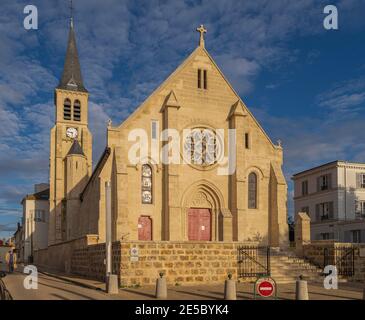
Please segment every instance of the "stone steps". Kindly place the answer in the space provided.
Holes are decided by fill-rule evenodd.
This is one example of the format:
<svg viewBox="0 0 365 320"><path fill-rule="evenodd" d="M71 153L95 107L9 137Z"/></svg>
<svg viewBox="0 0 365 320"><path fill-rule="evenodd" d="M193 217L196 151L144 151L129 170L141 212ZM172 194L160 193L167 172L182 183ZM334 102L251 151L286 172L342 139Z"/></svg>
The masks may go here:
<svg viewBox="0 0 365 320"><path fill-rule="evenodd" d="M323 281L323 277L321 275L322 270L313 265L304 259L297 257L294 253L285 251L276 250L272 250L270 260L271 275L274 280L278 283L290 283L294 282L299 279L299 276L303 276L305 280L313 282L319 281Z"/></svg>

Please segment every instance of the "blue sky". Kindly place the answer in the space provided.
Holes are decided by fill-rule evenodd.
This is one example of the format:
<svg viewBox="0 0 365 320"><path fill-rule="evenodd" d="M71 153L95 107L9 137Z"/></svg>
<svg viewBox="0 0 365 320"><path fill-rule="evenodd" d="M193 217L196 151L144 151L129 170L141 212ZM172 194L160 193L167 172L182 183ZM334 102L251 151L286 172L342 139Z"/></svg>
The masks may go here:
<svg viewBox="0 0 365 320"><path fill-rule="evenodd" d="M289 188L288 199L292 197L291 175L298 171L336 159L365 162L365 141L363 137L365 114L365 2L361 0L324 1L318 0L257 0L237 1L207 0L203 1L111 0L75 0L75 26L84 82L90 93L90 127L94 137L94 163L98 159L105 145L105 131L107 119L111 118L114 124L121 123L198 45L197 25L204 24L208 30L206 37L206 47L273 141L282 140L285 160L284 169ZM53 91L61 75L68 32L69 5L67 0L35 0L31 1L3 0L0 9L0 238L10 236L22 214L20 202L24 194L33 192L33 184L48 181L49 132L54 120ZM23 27L23 7L29 4L37 5L39 15L39 30L26 31ZM335 4L339 12L339 31L323 29L323 7L328 4ZM289 201L289 213L292 213L292 201Z"/></svg>

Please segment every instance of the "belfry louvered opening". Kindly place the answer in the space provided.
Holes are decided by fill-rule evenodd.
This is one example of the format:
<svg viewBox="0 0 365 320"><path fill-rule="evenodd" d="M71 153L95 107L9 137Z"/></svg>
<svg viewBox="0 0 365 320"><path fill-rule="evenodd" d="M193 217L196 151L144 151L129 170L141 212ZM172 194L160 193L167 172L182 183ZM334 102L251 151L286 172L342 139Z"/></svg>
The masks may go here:
<svg viewBox="0 0 365 320"><path fill-rule="evenodd" d="M81 105L79 100L75 100L74 104L73 115L73 120L76 121L81 121Z"/></svg>
<svg viewBox="0 0 365 320"><path fill-rule="evenodd" d="M64 120L71 120L71 101L69 99L65 99L64 103L63 116Z"/></svg>

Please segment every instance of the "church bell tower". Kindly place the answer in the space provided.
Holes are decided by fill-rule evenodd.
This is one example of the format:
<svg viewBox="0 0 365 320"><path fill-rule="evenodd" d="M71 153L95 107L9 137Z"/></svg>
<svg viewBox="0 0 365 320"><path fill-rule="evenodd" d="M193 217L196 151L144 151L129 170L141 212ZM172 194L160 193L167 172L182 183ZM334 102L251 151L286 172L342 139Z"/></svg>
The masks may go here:
<svg viewBox="0 0 365 320"><path fill-rule="evenodd" d="M77 49L73 19L71 18L66 54L63 73L59 83L54 92L55 112L55 126L51 129L50 148L50 210L48 244L50 245L71 239L77 236L77 219L80 202L79 195L91 174L92 168L92 137L88 127L88 93L83 83Z"/></svg>

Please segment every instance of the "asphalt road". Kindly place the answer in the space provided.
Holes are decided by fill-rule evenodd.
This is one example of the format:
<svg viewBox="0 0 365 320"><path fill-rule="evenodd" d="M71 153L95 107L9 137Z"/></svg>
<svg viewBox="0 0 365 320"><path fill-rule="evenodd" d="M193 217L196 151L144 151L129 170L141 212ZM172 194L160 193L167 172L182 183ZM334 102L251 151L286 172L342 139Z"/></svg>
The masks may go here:
<svg viewBox="0 0 365 320"><path fill-rule="evenodd" d="M79 279L74 277L64 278L55 277L39 273L38 276L38 289L25 289L24 282L26 275L20 272L17 272L12 274L8 274L3 280L14 300L155 300L155 286L148 286L136 288L121 288L118 295L107 295L102 289L105 285L101 282ZM325 290L322 283L313 283L308 284L309 298L312 300L361 300L363 297L363 292L364 284L358 283L340 283L338 290ZM221 300L223 297L224 284L217 284L213 285L185 286L168 286L168 299L183 300ZM278 299L289 300L295 299L295 283L278 285ZM247 283L237 283L237 299L249 300L254 298L253 293L253 284ZM91 285L89 283L96 284L95 288L85 287L85 285ZM78 283L71 283L70 279L74 281Z"/></svg>

